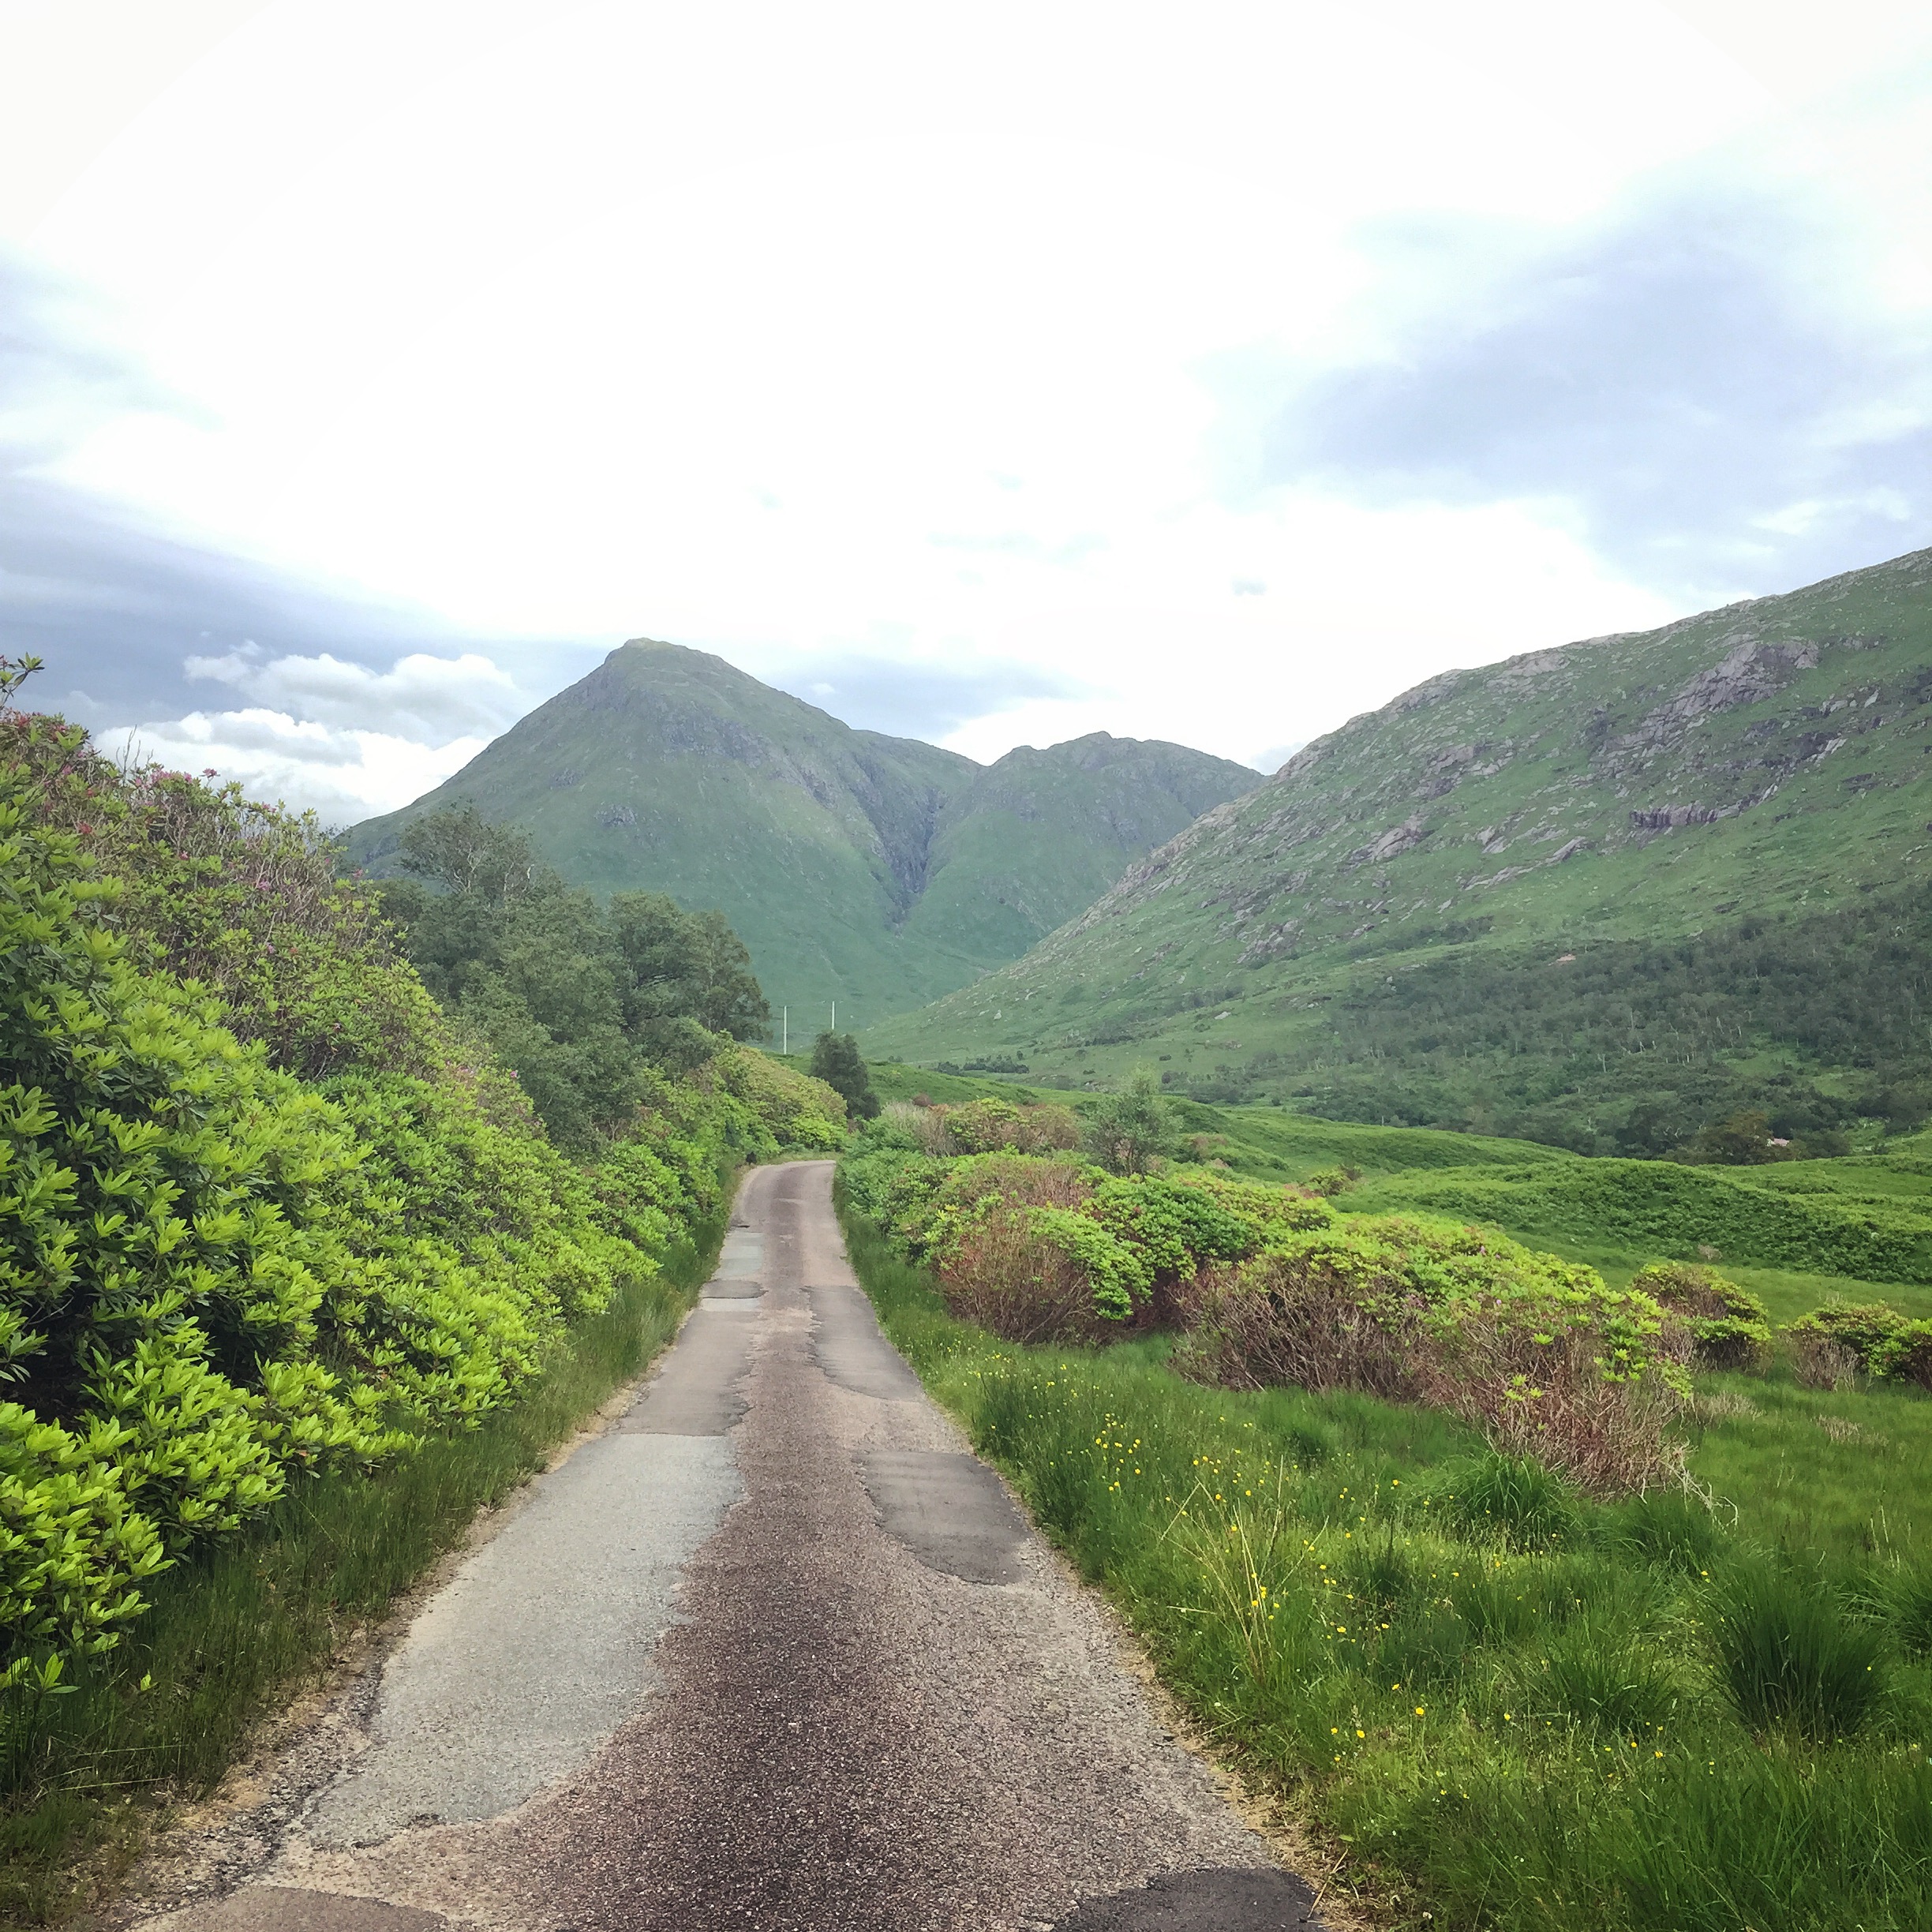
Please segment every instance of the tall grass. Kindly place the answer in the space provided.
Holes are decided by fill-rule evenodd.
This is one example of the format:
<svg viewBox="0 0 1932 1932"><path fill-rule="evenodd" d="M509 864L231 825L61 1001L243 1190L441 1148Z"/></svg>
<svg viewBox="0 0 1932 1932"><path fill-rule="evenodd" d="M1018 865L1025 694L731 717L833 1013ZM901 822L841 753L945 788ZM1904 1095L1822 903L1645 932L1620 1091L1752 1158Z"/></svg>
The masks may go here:
<svg viewBox="0 0 1932 1932"><path fill-rule="evenodd" d="M1870 1547L1829 1557L1829 1574L1799 1578L1754 1526L1779 1523L1818 1430L1803 1407L1787 1422L1782 1453L1736 1468L1725 1507L1679 1489L1610 1504L1581 1497L1533 1462L1485 1453L1468 1431L1440 1414L1354 1396L1227 1393L1181 1382L1148 1342L1099 1352L1016 1346L949 1320L927 1281L854 1219L852 1256L889 1331L1082 1571L1106 1589L1141 1634L1163 1676L1226 1751L1291 1801L1394 1920L1540 1932L1932 1932L1932 1667L1920 1653L1917 1576ZM1757 1600L1758 1653L1792 1657L1795 1690L1771 1719L1739 1698L1725 1619L1764 1574L1792 1583Z"/></svg>
<svg viewBox="0 0 1932 1932"><path fill-rule="evenodd" d="M155 1580L150 1607L118 1650L81 1664L66 1695L17 1698L0 1709L0 1925L39 1925L64 1915L79 1899L76 1861L90 1852L110 1866L135 1846L142 1814L129 1800L160 1790L192 1797L212 1791L264 1713L322 1669L351 1628L376 1616L463 1536L479 1507L497 1501L545 1465L549 1451L665 1346L716 1260L724 1216L669 1250L657 1277L630 1282L605 1312L573 1329L519 1402L489 1414L475 1430L439 1436L372 1477L328 1476L294 1489L249 1530Z"/></svg>

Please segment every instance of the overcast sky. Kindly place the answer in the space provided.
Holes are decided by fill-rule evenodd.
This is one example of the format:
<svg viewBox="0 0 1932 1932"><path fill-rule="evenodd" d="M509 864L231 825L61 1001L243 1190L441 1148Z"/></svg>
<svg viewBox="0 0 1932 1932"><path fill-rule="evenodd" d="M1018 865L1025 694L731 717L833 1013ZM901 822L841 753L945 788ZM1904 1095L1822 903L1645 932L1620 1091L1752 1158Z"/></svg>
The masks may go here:
<svg viewBox="0 0 1932 1932"><path fill-rule="evenodd" d="M1932 542L1932 9L1885 0L1321 4L654 5L642 0L0 0L0 649L46 656L36 695L174 764L219 769L345 822L411 798L628 635L710 649L858 724L939 739L979 758L1103 728L1262 762L1434 672L1782 588Z"/></svg>

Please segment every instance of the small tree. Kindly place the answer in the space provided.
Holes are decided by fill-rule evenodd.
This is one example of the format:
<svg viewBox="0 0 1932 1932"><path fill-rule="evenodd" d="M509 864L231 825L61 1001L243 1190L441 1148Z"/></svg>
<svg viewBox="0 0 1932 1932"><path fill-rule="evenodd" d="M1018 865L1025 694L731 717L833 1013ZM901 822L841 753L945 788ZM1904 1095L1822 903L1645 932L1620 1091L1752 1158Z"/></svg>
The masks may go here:
<svg viewBox="0 0 1932 1932"><path fill-rule="evenodd" d="M812 1076L833 1088L845 1100L850 1115L856 1119L871 1119L880 1114L880 1103L871 1085L868 1074L855 1035L825 1032L818 1035L814 1043L810 1070Z"/></svg>
<svg viewBox="0 0 1932 1932"><path fill-rule="evenodd" d="M1170 1151L1175 1140L1174 1110L1162 1096L1157 1079L1150 1071L1137 1071L1124 1091L1103 1096L1088 1114L1088 1149L1099 1163L1116 1174L1148 1173L1156 1159Z"/></svg>

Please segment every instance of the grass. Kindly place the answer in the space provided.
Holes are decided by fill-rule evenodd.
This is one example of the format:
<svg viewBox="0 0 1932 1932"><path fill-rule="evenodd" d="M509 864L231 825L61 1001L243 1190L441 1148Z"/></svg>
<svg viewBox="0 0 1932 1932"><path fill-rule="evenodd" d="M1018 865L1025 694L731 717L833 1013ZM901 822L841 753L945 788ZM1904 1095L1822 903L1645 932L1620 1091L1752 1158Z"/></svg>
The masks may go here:
<svg viewBox="0 0 1932 1932"><path fill-rule="evenodd" d="M74 1670L68 1694L16 1701L5 1709L0 1756L0 1926L39 1926L62 1918L133 1858L158 1799L202 1797L214 1789L262 1717L323 1671L350 1630L376 1618L464 1535L479 1508L497 1501L545 1466L549 1451L669 1341L716 1258L723 1215L668 1252L657 1276L627 1286L608 1310L573 1329L523 1398L467 1432L432 1438L417 1452L368 1477L325 1476L292 1492L246 1532L159 1576L150 1589L151 1607L119 1648Z"/></svg>
<svg viewBox="0 0 1932 1932"><path fill-rule="evenodd" d="M1015 1347L950 1319L926 1276L856 1219L847 1230L855 1264L892 1336L1085 1575L1107 1591L1219 1749L1275 1791L1346 1858L1346 1870L1387 1921L1553 1931L1928 1932L1932 1918L1932 1496L1922 1478L1932 1442L1932 1402L1911 1391L1820 1396L1779 1383L1713 1382L1692 1460L1720 1493L1716 1510L1678 1491L1606 1503L1574 1496L1538 1471L1497 1460L1447 1417L1365 1398L1206 1390L1170 1373L1157 1341L1097 1352ZM1824 1412L1870 1427L1896 1450L1880 1481L1816 1425Z"/></svg>

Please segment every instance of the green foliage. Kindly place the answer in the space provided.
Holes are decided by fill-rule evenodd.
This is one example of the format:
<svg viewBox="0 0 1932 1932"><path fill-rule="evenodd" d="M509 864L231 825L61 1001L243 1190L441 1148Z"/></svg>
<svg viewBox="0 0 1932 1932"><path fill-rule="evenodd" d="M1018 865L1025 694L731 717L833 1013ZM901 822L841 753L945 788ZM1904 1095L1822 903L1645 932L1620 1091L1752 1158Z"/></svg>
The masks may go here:
<svg viewBox="0 0 1932 1932"><path fill-rule="evenodd" d="M1833 1301L1803 1316L1787 1325L1786 1332L1798 1339L1813 1339L1833 1342L1849 1351L1867 1372L1877 1372L1876 1365L1881 1354L1908 1326L1898 1312L1885 1303L1852 1304Z"/></svg>
<svg viewBox="0 0 1932 1932"><path fill-rule="evenodd" d="M1692 1337L1698 1365L1708 1369L1750 1370L1762 1366L1770 1353L1771 1332L1766 1307L1759 1297L1709 1267L1678 1261L1650 1264L1632 1276L1631 1288L1650 1295L1660 1305L1683 1320Z"/></svg>
<svg viewBox="0 0 1932 1932"><path fill-rule="evenodd" d="M877 1118L881 1105L873 1090L855 1036L826 1032L816 1036L811 1062L811 1075L841 1095L851 1117L859 1119Z"/></svg>
<svg viewBox="0 0 1932 1932"><path fill-rule="evenodd" d="M771 1017L743 948L718 914L689 915L662 894L619 893L604 908L538 861L526 833L487 822L473 803L415 818L402 838L401 863L414 876L387 886L384 903L405 932L409 953L429 988L512 1069L553 1138L580 1148L622 1125L648 1094L651 1069L691 1074L732 1041L763 1035Z"/></svg>
<svg viewBox="0 0 1932 1932"><path fill-rule="evenodd" d="M1519 1455L1533 1447L1593 1488L1633 1488L1668 1473L1676 1453L1662 1428L1688 1387L1663 1309L1641 1290L1609 1290L1593 1270L1470 1226L1406 1217L1346 1217L1305 1193L1196 1167L1111 1177L1068 1160L1005 1152L940 1159L867 1138L841 1170L847 1197L890 1232L907 1258L930 1263L953 1309L1014 1339L1091 1338L1113 1324L1186 1329L1176 1365L1202 1379L1233 1385L1352 1388L1436 1402L1477 1422L1497 1446Z"/></svg>
<svg viewBox="0 0 1932 1932"><path fill-rule="evenodd" d="M747 1046L717 1053L704 1069L705 1081L738 1101L770 1138L770 1153L788 1147L818 1152L834 1152L843 1144L846 1131L845 1102L841 1094L821 1080L800 1074L773 1057Z"/></svg>
<svg viewBox="0 0 1932 1932"><path fill-rule="evenodd" d="M154 767L125 769L93 751L79 728L0 709L0 761L10 764L36 825L72 835L95 871L118 881L118 891L98 908L103 924L126 939L129 963L196 983L219 998L223 1024L244 1043L261 1043L271 1064L313 1081L356 1065L429 1073L448 1053L446 1030L366 888L336 878L334 852L312 814L299 817L245 799L237 784L215 787Z"/></svg>
<svg viewBox="0 0 1932 1932"><path fill-rule="evenodd" d="M1729 1261L1784 1267L1876 1281L1932 1282L1932 1216L1908 1200L1853 1199L1829 1192L1796 1195L1756 1181L1757 1169L1740 1173L1664 1163L1606 1159L1540 1164L1523 1169L1489 1168L1406 1174L1363 1187L1345 1198L1348 1211L1421 1210L1506 1226L1521 1235L1591 1242L1691 1259L1712 1249Z"/></svg>
<svg viewBox="0 0 1932 1932"><path fill-rule="evenodd" d="M51 1683L67 1661L116 1645L159 1573L257 1517L298 1482L390 1459L427 1428L469 1425L522 1390L564 1334L657 1269L652 1253L716 1202L717 1167L737 1140L770 1133L745 1102L640 1073L633 1108L608 1173L590 1175L546 1140L516 1082L490 1062L462 1063L439 1015L356 891L330 881L309 828L175 775L117 773L58 720L0 717L0 1368L10 1398L0 1405L0 1688ZM182 982L162 960L208 964L208 986ZM330 1018L362 1004L366 1026Z"/></svg>
<svg viewBox="0 0 1932 1932"><path fill-rule="evenodd" d="M1915 1383L1920 1387L1932 1391L1932 1322L1922 1320L1905 1322L1874 1353L1870 1372L1880 1377Z"/></svg>
<svg viewBox="0 0 1932 1932"><path fill-rule="evenodd" d="M1359 1182L1362 1176L1358 1170L1346 1166L1331 1166L1316 1169L1303 1178L1301 1185L1312 1193L1321 1197L1330 1198L1346 1192Z"/></svg>
<svg viewBox="0 0 1932 1932"><path fill-rule="evenodd" d="M45 1923L90 1902L73 1890L90 1875L80 1855L126 1833L129 1792L159 1788L201 1798L212 1793L260 1718L333 1657L356 1623L380 1618L440 1554L460 1543L480 1507L496 1503L543 1466L551 1450L668 1342L715 1260L726 1204L716 1175L702 1175L709 1205L665 1251L661 1271L629 1279L603 1313L586 1320L557 1344L521 1398L467 1428L430 1434L414 1452L371 1471L338 1471L304 1483L237 1533L207 1544L144 1586L152 1605L114 1652L78 1658L49 1695L14 1697L0 1706L0 1923Z"/></svg>
<svg viewBox="0 0 1932 1932"><path fill-rule="evenodd" d="M1174 1151L1177 1136L1173 1109L1161 1095L1159 1081L1144 1069L1136 1073L1121 1091L1104 1095L1088 1111L1088 1144L1095 1161L1116 1174L1144 1174L1156 1160Z"/></svg>

